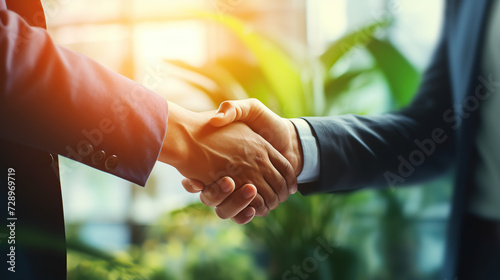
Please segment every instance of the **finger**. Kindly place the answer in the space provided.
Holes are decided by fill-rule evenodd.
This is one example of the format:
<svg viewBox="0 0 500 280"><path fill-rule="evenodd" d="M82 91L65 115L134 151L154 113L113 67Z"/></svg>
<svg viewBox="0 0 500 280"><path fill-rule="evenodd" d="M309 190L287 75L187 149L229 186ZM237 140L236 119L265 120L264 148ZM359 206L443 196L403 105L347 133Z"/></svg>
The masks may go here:
<svg viewBox="0 0 500 280"><path fill-rule="evenodd" d="M255 119L262 112L264 105L258 100L253 98L253 99L240 100L226 101L222 102L218 109L216 113L210 120L210 124L216 127L221 127L233 122L238 121L247 122L251 122L251 119Z"/></svg>
<svg viewBox="0 0 500 280"><path fill-rule="evenodd" d="M215 210L218 216L222 219L226 219L234 217L244 209L250 204L257 194L257 190L254 186L250 184L246 184L234 192L218 206L217 206Z"/></svg>
<svg viewBox="0 0 500 280"><path fill-rule="evenodd" d="M214 183L207 185L200 194L200 198L203 204L210 207L214 207L220 204L227 198L231 195L235 188L235 184L232 178L228 177L223 177Z"/></svg>
<svg viewBox="0 0 500 280"><path fill-rule="evenodd" d="M277 176L274 174L269 174L264 177L265 180L272 192L273 193L269 194L264 191L262 195L266 204L270 210L276 209L281 201L285 201L288 197L288 193L287 189L286 182L281 176ZM281 193L281 196L278 194ZM262 190L259 191L262 192Z"/></svg>
<svg viewBox="0 0 500 280"><path fill-rule="evenodd" d="M284 187L286 190L285 181L283 178L281 183L276 183L280 180L276 177L280 177L278 171L269 163L267 168L262 171L262 179L258 179L255 183L258 187L258 193L261 195L268 210L272 210L276 208L279 204L280 199L277 193L273 188L279 189Z"/></svg>
<svg viewBox="0 0 500 280"><path fill-rule="evenodd" d="M281 202L285 201L288 197L288 194L293 194L297 192L298 186L297 178L295 174L295 170L289 161L280 153L272 148L275 151L268 151L269 159L271 163L285 181L286 188L281 190L276 190ZM280 182L275 182L278 184Z"/></svg>
<svg viewBox="0 0 500 280"><path fill-rule="evenodd" d="M215 115L209 120L210 124L216 127L221 127L238 120L237 118L239 117L238 112L240 112L240 116L241 116L241 112L242 110L239 104L235 101L225 101L220 104L220 105Z"/></svg>
<svg viewBox="0 0 500 280"><path fill-rule="evenodd" d="M192 179L190 179L184 178L181 183L187 192L193 193L197 193L203 190L204 186L202 182Z"/></svg>
<svg viewBox="0 0 500 280"><path fill-rule="evenodd" d="M259 193L262 193L266 203L270 210L276 209L279 203L287 200L290 193L292 185L296 183L295 173L293 168L286 158L277 151L269 144L265 143L268 158L266 160L269 166L263 175L265 180L276 195L277 201L275 202L271 201L269 194L262 192L259 188Z"/></svg>
<svg viewBox="0 0 500 280"><path fill-rule="evenodd" d="M264 201L263 197L258 193L254 199L249 205L255 209L256 210L256 214L254 215L261 217L267 216L269 212L269 209Z"/></svg>
<svg viewBox="0 0 500 280"><path fill-rule="evenodd" d="M246 208L231 219L234 222L241 225L245 224L251 221L255 215L256 214L256 210L253 207L249 206Z"/></svg>

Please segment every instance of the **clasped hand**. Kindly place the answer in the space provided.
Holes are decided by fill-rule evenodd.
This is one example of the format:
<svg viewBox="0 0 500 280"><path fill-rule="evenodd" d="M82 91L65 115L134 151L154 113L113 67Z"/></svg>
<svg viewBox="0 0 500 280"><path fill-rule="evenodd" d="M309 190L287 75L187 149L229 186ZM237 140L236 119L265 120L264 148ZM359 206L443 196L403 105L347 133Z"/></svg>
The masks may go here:
<svg viewBox="0 0 500 280"><path fill-rule="evenodd" d="M223 219L230 219L239 224L248 223L255 216L265 216L297 190L296 176L302 171L302 151L294 126L289 120L281 118L255 99L237 101L225 101L216 112L205 112L192 117L190 112L184 109L185 118L180 122L169 118L167 138L175 137L173 141L181 141L187 145L177 153L188 155L181 160L184 164L177 162L172 164L187 178L182 182L185 189L191 193L201 192L200 199L207 206L214 207L218 216ZM181 132L169 126L181 123ZM174 108L169 108L169 111L183 109L173 104ZM177 156L166 153L171 159ZM164 145L168 145L168 138Z"/></svg>

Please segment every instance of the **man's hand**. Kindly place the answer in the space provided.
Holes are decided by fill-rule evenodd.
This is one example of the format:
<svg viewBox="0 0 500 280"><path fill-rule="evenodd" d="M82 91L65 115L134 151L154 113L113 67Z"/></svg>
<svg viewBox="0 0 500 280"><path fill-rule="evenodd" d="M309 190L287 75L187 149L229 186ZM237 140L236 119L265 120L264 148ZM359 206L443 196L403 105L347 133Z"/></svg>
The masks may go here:
<svg viewBox="0 0 500 280"><path fill-rule="evenodd" d="M301 173L303 162L301 146L294 126L290 121L277 115L263 104L257 99L251 99L232 101L226 101L221 104L215 115L210 120L210 124L216 127L222 127L231 123L239 121L245 123L254 131L263 137L267 141L287 159L293 167L296 175ZM297 192L296 188L293 193Z"/></svg>
<svg viewBox="0 0 500 280"><path fill-rule="evenodd" d="M294 170L288 161L263 138L254 132L246 124L236 122L218 129L207 122L214 112L196 113L186 110L170 102L167 134L160 155L159 160L177 168L179 172L185 176L196 180L206 185L215 182L225 176L233 178L236 185L241 187L235 194L253 198L252 206L258 215L266 215L268 211L276 208L279 203L287 199L291 189L296 190L297 186ZM233 211L235 202L229 201L225 204L218 203L223 211L217 212L221 218L229 218L235 215ZM224 190L218 187L212 189L212 196L209 195L210 187L207 191L207 199L202 202L213 207L215 199ZM255 189L254 185L258 187L259 194L255 197Z"/></svg>
<svg viewBox="0 0 500 280"><path fill-rule="evenodd" d="M255 205L253 201L257 194L256 188L252 185L248 184L240 188L235 190L235 182L229 177L223 177L215 183L205 186L201 183L195 180L183 179L182 184L188 192L197 193L201 191L200 198L204 204L210 207L215 207L215 210L218 216L224 219L230 218L235 222L239 224L245 224L251 221L256 214Z"/></svg>
<svg viewBox="0 0 500 280"><path fill-rule="evenodd" d="M287 160L292 164L296 175L301 173L303 162L303 157L299 138L293 124L288 120L278 116L256 99L249 99L238 101L226 101L221 104L216 114L210 120L210 124L217 127L221 127L237 121L243 122L269 142L274 148L284 155ZM216 206L216 212L221 217L231 217L233 221L239 224L243 224L248 222L254 217L249 215L255 211L251 208L256 204L254 200L249 205L247 200L241 198L241 194L221 191L225 186L226 190L234 189L234 182L227 178L223 178L216 183L206 186L195 180L183 179L183 185L185 189L191 192L197 192L201 191L200 197L203 203L208 206ZM240 201L240 203L229 203L232 199ZM298 188L294 188L291 193L295 193ZM226 186L232 183L232 186Z"/></svg>

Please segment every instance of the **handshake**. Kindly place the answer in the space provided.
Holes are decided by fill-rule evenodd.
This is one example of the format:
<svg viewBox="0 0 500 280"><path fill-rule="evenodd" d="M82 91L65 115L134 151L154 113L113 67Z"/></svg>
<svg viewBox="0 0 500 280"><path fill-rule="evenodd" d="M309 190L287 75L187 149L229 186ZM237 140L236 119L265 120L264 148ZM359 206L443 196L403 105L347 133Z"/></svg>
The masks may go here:
<svg viewBox="0 0 500 280"><path fill-rule="evenodd" d="M297 191L297 176L302 170L303 158L300 140L293 124L288 120L278 116L256 99L249 99L238 101L227 101L222 103L217 111L194 113L169 102L169 113L167 133L160 155L159 160L175 167L185 178L182 183L187 191L193 193L201 192L200 199L207 206L214 207L218 216L223 219L230 219L239 224L245 224L252 220L254 216L264 216Z"/></svg>

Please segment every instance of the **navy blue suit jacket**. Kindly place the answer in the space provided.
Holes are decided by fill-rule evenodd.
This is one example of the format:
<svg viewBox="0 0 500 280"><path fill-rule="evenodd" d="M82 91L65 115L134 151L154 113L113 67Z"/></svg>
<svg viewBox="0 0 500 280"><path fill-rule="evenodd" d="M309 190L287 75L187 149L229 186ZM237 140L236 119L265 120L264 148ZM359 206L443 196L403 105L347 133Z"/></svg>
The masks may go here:
<svg viewBox="0 0 500 280"><path fill-rule="evenodd" d="M480 103L488 98L488 77L482 77L479 72L480 58L488 9L492 1L450 0L446 2L446 14L441 38L430 65L426 71L416 97L409 106L400 111L379 116L367 117L352 115L328 117L305 118L313 129L319 144L321 168L319 184L299 186L302 194L353 190L373 186L379 187L395 185L410 184L439 175L451 167L456 166L456 180L449 225L444 273L446 279L454 279L456 271L460 235L464 211L473 183L471 179L474 168L474 137Z"/></svg>

